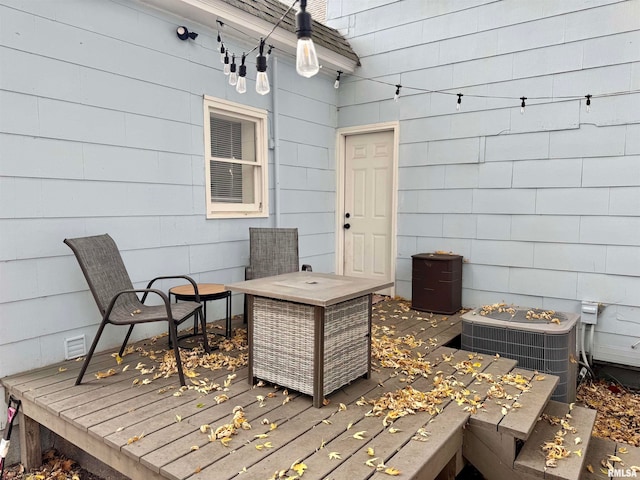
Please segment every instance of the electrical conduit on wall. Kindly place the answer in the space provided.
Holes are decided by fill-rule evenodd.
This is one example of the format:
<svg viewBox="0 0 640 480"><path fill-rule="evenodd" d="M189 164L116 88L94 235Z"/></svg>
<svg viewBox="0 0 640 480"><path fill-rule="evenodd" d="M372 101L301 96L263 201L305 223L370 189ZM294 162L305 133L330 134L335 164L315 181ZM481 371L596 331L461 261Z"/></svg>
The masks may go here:
<svg viewBox="0 0 640 480"><path fill-rule="evenodd" d="M274 197L275 227L280 227L280 170L279 147L280 140L279 135L278 82L277 70L278 64L277 59L274 55L272 58L272 73L271 77L272 83L271 95L272 99L273 125L273 148L274 170L274 178L275 188Z"/></svg>

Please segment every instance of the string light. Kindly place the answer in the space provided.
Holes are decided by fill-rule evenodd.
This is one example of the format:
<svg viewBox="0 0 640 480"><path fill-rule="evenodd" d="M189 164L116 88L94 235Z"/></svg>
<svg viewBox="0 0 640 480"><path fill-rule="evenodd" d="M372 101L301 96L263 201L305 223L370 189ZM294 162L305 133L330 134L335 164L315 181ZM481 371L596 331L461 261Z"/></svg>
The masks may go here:
<svg viewBox="0 0 640 480"><path fill-rule="evenodd" d="M230 67L228 50L225 49L224 65L223 72L225 75L229 75L230 73Z"/></svg>
<svg viewBox="0 0 640 480"><path fill-rule="evenodd" d="M247 68L245 64L246 55L243 53L240 66L239 67L239 75L236 86L236 91L241 94L246 93L246 76Z"/></svg>
<svg viewBox="0 0 640 480"><path fill-rule="evenodd" d="M403 85L397 84L396 85L396 89L394 97L394 101L397 102L398 102L400 94L400 90L402 86Z"/></svg>
<svg viewBox="0 0 640 480"><path fill-rule="evenodd" d="M317 55L311 38L311 14L306 11L307 0L293 0L293 2L279 19L265 38L261 38L259 44L248 52L249 54L259 48L261 53L256 57L258 74L256 85L256 90L263 95L270 91L269 81L266 73L267 67L267 60L272 51L273 46L269 44L269 49L265 57L263 52L266 41L287 16L294 6L300 1L300 10L296 16L296 34L301 41L308 38L308 42L301 42L311 47L303 52L313 58L317 64ZM589 94L581 96L549 96L531 97L532 99L552 102L578 100L586 97L586 112L589 113L593 95ZM224 64L224 74L231 75L231 65L229 61L229 51L224 45L219 29L217 39L222 63ZM423 92L457 96L456 110L460 111L463 94L440 90L435 90L408 86L412 90ZM640 89L636 90L620 91L600 94L596 97L608 97L640 93ZM493 95L475 95L471 94L467 96L478 98L511 100L516 97ZM246 87L246 66L244 65L246 54L243 54L238 79L243 78ZM367 78L351 73L353 77L386 85L394 85L391 83L373 78ZM310 77L316 74L319 69L319 65L313 67L313 73L303 75L298 69L298 61L300 57L297 50L296 63L296 69L301 75ZM343 71L338 70L334 84L334 88L338 89ZM398 101L402 85L396 84L396 91L393 100ZM521 114L524 114L527 97L519 97L521 101ZM246 35L245 31L226 26ZM216 20L221 27L225 26L222 21ZM236 89L243 90L236 81ZM244 69L245 75L241 75ZM298 47L301 43L299 40Z"/></svg>
<svg viewBox="0 0 640 480"><path fill-rule="evenodd" d="M300 0L294 0L293 2L275 24L269 33L265 38L261 38L259 44L250 50L249 54L259 48L259 53L256 58L256 68L258 72L256 79L256 92L262 95L269 93L270 89L268 77L266 72L267 68L267 58L272 53L273 46L269 44L269 49L266 56L264 54L264 48L266 41L273 33L286 17L294 6ZM236 86L237 93L246 93L246 67L245 62L247 54L243 53L242 60L238 73L236 73L235 54L232 54L233 62L229 63L229 51L224 45L219 28L217 38L221 57L221 61L224 66L223 70L224 74L230 76L229 83ZM304 35L311 35L311 14L304 12L307 15L300 15L300 28L297 29L298 37L304 39ZM307 44L310 44L317 63L317 57L313 43L309 37ZM306 0L301 1L302 10L304 11L306 6ZM243 31L235 28L231 26L227 26L245 35L248 35ZM222 21L216 20L220 28L226 25Z"/></svg>
<svg viewBox="0 0 640 480"><path fill-rule="evenodd" d="M218 20L217 21L217 22L219 26L217 33L217 38L218 50L220 53L220 60L224 65L224 59L226 50L223 41L222 43L222 39L219 28L224 27L224 23L222 21Z"/></svg>
<svg viewBox="0 0 640 480"><path fill-rule="evenodd" d="M315 47L311 38L312 28L312 21L311 14L306 11L307 0L300 0L300 10L296 15L296 32L298 40L296 54L296 70L299 75L309 78L317 74L319 70L319 64Z"/></svg>
<svg viewBox="0 0 640 480"><path fill-rule="evenodd" d="M260 39L259 53L256 58L257 77L256 78L256 92L261 95L264 95L270 92L270 87L268 77L266 72L267 68L267 60L264 54L264 39Z"/></svg>
<svg viewBox="0 0 640 480"><path fill-rule="evenodd" d="M235 86L237 83L238 76L237 75L237 67L235 61L235 54L233 54L232 57L232 61L230 66L229 83L230 85Z"/></svg>

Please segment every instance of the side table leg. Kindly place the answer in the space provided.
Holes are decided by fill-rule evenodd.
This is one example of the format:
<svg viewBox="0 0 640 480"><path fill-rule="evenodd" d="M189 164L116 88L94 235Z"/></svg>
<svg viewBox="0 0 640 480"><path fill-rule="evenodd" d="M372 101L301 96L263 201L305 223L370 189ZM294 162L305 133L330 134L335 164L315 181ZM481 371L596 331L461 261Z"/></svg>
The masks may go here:
<svg viewBox="0 0 640 480"><path fill-rule="evenodd" d="M250 385L254 385L253 366L253 361L254 357L253 348L254 312L253 313L254 303L254 299L253 295L245 294L245 301L247 306L246 313L247 326L248 354L248 381Z"/></svg>
<svg viewBox="0 0 640 480"><path fill-rule="evenodd" d="M232 305L232 296L230 291L228 291L226 301L227 310L226 313L226 338L230 338L231 336L231 327Z"/></svg>
<svg viewBox="0 0 640 480"><path fill-rule="evenodd" d="M314 363L313 368L314 372L313 395L313 405L316 409L322 407L324 400L324 326L325 308L318 306L314 306Z"/></svg>
<svg viewBox="0 0 640 480"><path fill-rule="evenodd" d="M368 379L371 377L371 370L372 348L372 301L373 295L371 292L368 296L368 350L367 373L365 378Z"/></svg>

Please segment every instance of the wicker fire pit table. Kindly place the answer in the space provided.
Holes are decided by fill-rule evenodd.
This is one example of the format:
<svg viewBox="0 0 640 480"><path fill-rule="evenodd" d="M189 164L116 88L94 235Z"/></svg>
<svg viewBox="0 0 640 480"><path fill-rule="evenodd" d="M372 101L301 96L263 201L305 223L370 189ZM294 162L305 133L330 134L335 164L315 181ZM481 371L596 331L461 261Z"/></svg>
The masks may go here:
<svg viewBox="0 0 640 480"><path fill-rule="evenodd" d="M359 377L369 377L371 360L371 301L373 292L392 286L394 282L302 271L225 285L226 289L247 295L248 306L249 382L253 384L257 378L313 396L313 405L318 408L322 406L325 396Z"/></svg>

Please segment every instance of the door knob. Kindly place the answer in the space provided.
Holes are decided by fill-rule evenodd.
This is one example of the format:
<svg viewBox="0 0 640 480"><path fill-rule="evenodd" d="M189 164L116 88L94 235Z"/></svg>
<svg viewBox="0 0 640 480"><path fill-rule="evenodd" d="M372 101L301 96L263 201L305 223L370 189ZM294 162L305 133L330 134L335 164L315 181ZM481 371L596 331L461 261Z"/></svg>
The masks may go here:
<svg viewBox="0 0 640 480"><path fill-rule="evenodd" d="M349 223L345 223L347 224L344 224L344 229L349 229L351 227Z"/></svg>
<svg viewBox="0 0 640 480"><path fill-rule="evenodd" d="M350 213L347 212L345 215L345 216L347 219L350 218Z"/></svg>

